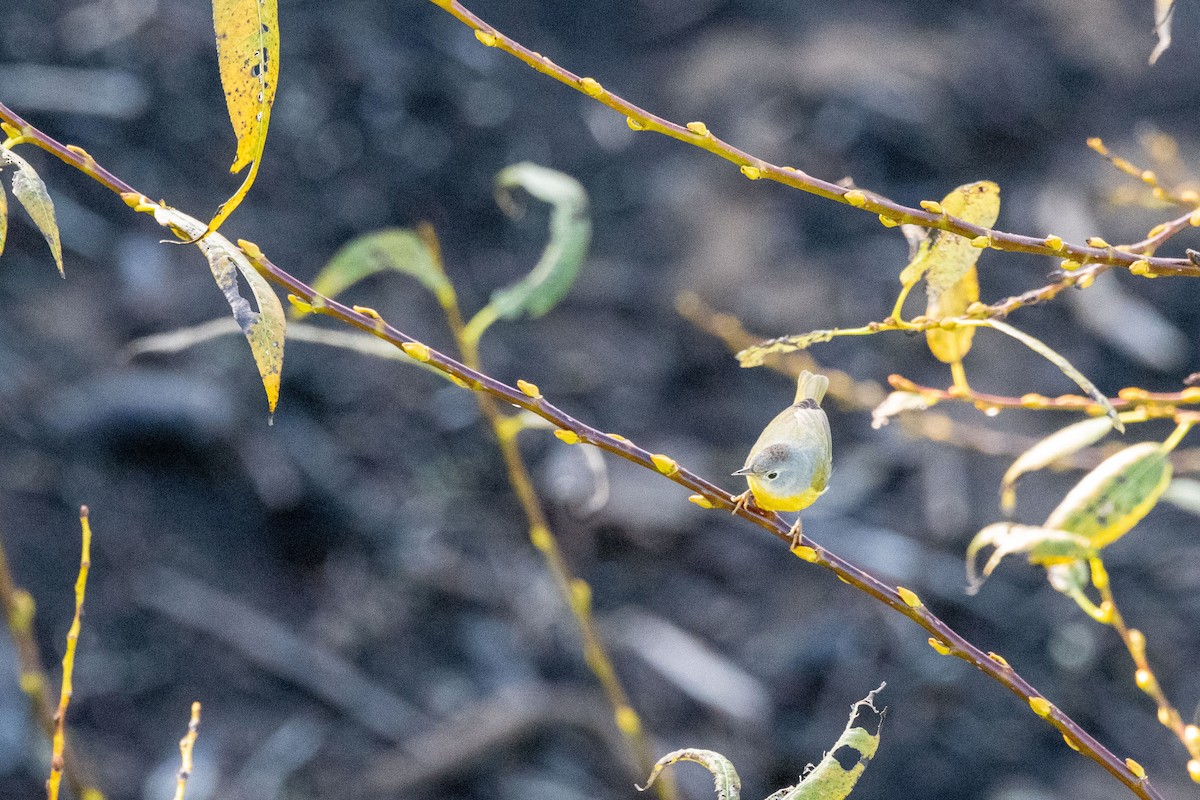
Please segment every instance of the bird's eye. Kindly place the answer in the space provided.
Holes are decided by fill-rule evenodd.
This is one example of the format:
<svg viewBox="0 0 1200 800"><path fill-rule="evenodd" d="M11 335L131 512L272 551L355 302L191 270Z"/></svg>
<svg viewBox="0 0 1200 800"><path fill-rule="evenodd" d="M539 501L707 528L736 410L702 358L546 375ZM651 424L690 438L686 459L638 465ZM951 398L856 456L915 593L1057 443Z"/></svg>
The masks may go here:
<svg viewBox="0 0 1200 800"><path fill-rule="evenodd" d="M778 472L774 471L768 473L766 477L770 480L775 480L778 476Z"/></svg>

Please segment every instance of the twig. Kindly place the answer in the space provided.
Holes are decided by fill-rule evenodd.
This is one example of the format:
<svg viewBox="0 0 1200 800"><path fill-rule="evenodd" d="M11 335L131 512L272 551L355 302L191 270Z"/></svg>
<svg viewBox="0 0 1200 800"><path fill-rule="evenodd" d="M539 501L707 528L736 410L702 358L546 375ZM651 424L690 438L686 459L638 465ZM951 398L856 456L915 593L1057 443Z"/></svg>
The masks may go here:
<svg viewBox="0 0 1200 800"><path fill-rule="evenodd" d="M75 610L73 620L66 637L66 649L62 662L63 670L59 703L54 718L55 728L52 740L51 771L46 785L49 800L58 800L64 767L65 727L65 717L73 691L73 674L77 644L81 626L82 611L86 593L87 578L90 568L90 555L91 533L88 508L84 505L80 510L80 522L82 531L80 565L75 586Z"/></svg>
<svg viewBox="0 0 1200 800"><path fill-rule="evenodd" d="M455 0L429 0L475 31L477 39L483 44L509 53L535 70L551 77L625 116L630 128L636 131L653 131L706 150L737 165L749 180L767 179L878 215L890 226L909 224L951 232L972 240L986 236L986 246L993 249L1051 256L1081 264L1102 264L1127 268L1143 259L1152 273L1165 275L1200 275L1200 268L1185 259L1147 258L1109 246L1082 245L1064 242L1058 237L1032 237L983 228L950 215L904 206L876 193L850 188L813 177L793 167L777 166L737 148L713 135L703 122L692 122L682 126L655 115L605 88L595 78L579 76L556 64L547 57L532 51L495 29Z"/></svg>
<svg viewBox="0 0 1200 800"><path fill-rule="evenodd" d="M1100 594L1101 602L1096 616L1099 621L1114 628L1124 643L1135 665L1135 684L1156 702L1158 721L1170 730L1184 745L1190 757L1188 769L1194 776L1200 773L1200 729L1195 725L1185 725L1179 712L1167 698L1146 656L1146 638L1140 630L1128 627L1116 604L1107 572L1102 561L1098 557L1091 560L1091 570L1092 582Z"/></svg>

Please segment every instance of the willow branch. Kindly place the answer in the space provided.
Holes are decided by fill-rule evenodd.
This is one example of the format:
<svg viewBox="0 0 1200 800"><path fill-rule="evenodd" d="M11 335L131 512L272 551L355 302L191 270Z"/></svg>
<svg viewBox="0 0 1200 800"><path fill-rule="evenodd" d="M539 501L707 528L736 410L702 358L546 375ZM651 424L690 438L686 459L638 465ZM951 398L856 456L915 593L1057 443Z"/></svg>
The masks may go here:
<svg viewBox="0 0 1200 800"><path fill-rule="evenodd" d="M320 295L308 285L264 257L252 260L256 268L267 278L314 311L374 335L404 350L407 354L448 375L464 386L535 414L556 426L561 441L589 444L662 475L693 493L692 502L707 508L734 510L736 499L724 489L685 468L667 455L651 453L621 436L601 432L552 405L542 395L531 396L439 352L394 327L370 310L359 310ZM1109 750L1059 708L1055 707L998 655L983 652L930 611L911 590L891 586L804 536L793 552L802 559L819 566L917 624L930 634L930 644L937 652L962 659L1027 702L1033 712L1061 732L1071 746L1092 759L1143 800L1164 800L1155 786ZM0 118L17 127L25 138L87 174L116 193L145 195L101 168L82 149L63 146L0 104ZM778 514L743 505L734 511L788 544L792 541L790 526Z"/></svg>
<svg viewBox="0 0 1200 800"><path fill-rule="evenodd" d="M947 231L972 240L986 236L986 246L997 250L1051 256L1078 264L1099 264L1127 268L1144 260L1150 273L1161 275L1200 275L1200 268L1186 259L1149 257L1110 246L1083 245L1066 242L1055 236L1035 237L984 228L951 215L905 206L877 193L851 188L817 178L791 166L778 166L742 150L717 137L701 122L692 122L684 126L655 115L605 88L595 79L573 73L500 32L455 0L429 0L475 31L479 43L509 53L535 70L557 80L625 116L630 128L636 131L652 131L700 148L737 165L749 180L767 179L830 200L879 215L889 227L906 224Z"/></svg>

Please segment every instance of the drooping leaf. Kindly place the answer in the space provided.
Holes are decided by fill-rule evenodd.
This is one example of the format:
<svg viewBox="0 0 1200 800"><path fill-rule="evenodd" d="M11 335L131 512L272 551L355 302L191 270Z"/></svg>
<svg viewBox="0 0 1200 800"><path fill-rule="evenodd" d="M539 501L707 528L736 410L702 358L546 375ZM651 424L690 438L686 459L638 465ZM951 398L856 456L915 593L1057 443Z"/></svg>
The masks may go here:
<svg viewBox="0 0 1200 800"><path fill-rule="evenodd" d="M916 392L900 391L892 391L872 412L871 425L873 429L878 429L888 424L891 418L906 411L923 411L938 403L937 399Z"/></svg>
<svg viewBox="0 0 1200 800"><path fill-rule="evenodd" d="M265 145L270 115L278 86L280 41L277 0L213 0L213 17L220 76L230 118L237 140L237 152L230 171L237 174L249 164L252 168L235 194L221 206L204 232L215 231L246 196L256 177Z"/></svg>
<svg viewBox="0 0 1200 800"><path fill-rule="evenodd" d="M1018 457L1003 476L1001 483L1001 509L1009 515L1015 508L1017 480L1026 473L1039 470L1100 440L1113 429L1113 421L1107 417L1089 419L1069 425L1041 440Z"/></svg>
<svg viewBox="0 0 1200 800"><path fill-rule="evenodd" d="M455 293L438 260L418 233L409 229L390 228L360 236L339 249L320 272L312 285L318 293L331 298L341 293L354 284L381 271L392 270L411 275L436 296L443 305L454 302Z"/></svg>
<svg viewBox="0 0 1200 800"><path fill-rule="evenodd" d="M0 148L0 158L18 168L12 178L12 192L48 243L60 274L65 276L63 264L62 247L53 204L44 183L30 164L24 159L11 150Z"/></svg>
<svg viewBox="0 0 1200 800"><path fill-rule="evenodd" d="M515 319L523 316L538 317L550 310L564 297L576 280L590 241L591 231L587 194L580 183L566 174L527 162L505 168L496 177L497 200L504 209L513 208L512 193L517 187L552 206L547 244L535 268L517 283L494 292L488 304L468 323L466 335L476 341L496 319Z"/></svg>
<svg viewBox="0 0 1200 800"><path fill-rule="evenodd" d="M1172 470L1167 451L1157 442L1143 442L1126 448L1102 462L1075 486L1046 520L1045 526L1084 537L1092 548L1098 550L1117 540L1135 526L1154 506L1170 482Z"/></svg>
<svg viewBox="0 0 1200 800"><path fill-rule="evenodd" d="M710 750L694 749L681 749L668 754L657 761L644 787L638 787L640 791L645 791L653 785L664 769L681 761L689 761L700 764L710 771L714 777L717 800L739 800L741 784L740 779L731 762L721 754Z"/></svg>
<svg viewBox="0 0 1200 800"><path fill-rule="evenodd" d="M970 304L980 299L976 265L982 249L972 246L969 239L942 230L932 246L923 266L927 281L927 316L936 319L961 316ZM942 209L948 214L984 228L991 228L998 216L1000 205L1000 187L990 180L959 186L941 201ZM949 331L931 329L926 332L927 342L933 355L945 363L959 362L970 349L974 328L959 327Z"/></svg>
<svg viewBox="0 0 1200 800"><path fill-rule="evenodd" d="M779 791L771 795L768 800L842 800L849 796L878 748L882 723L887 709L877 709L874 705L874 696L883 689L883 685L852 706L850 718L842 734L816 766L806 772L797 785Z"/></svg>
<svg viewBox="0 0 1200 800"><path fill-rule="evenodd" d="M1172 24L1175 7L1175 0L1155 0L1155 31L1157 42L1149 57L1149 62L1152 66L1164 52L1170 47L1172 38Z"/></svg>
<svg viewBox="0 0 1200 800"><path fill-rule="evenodd" d="M155 220L185 240L194 241L208 260L213 277L229 303L234 318L249 344L267 395L269 410L273 413L278 400L284 351L286 319L280 300L266 280L258 273L240 248L218 233L205 234L205 224L173 208L159 206L154 209ZM257 306L257 310L241 295L238 285L239 273L249 286Z"/></svg>
<svg viewBox="0 0 1200 800"><path fill-rule="evenodd" d="M1124 425L1118 413L1109 400L1096 386L1064 357L1036 338L1006 323L994 319L965 320L960 324L969 324L980 327L990 327L1018 340L1058 367L1061 372L1072 380L1102 407L1108 417L1112 419L1114 428L1119 432L1124 432Z"/></svg>
<svg viewBox="0 0 1200 800"><path fill-rule="evenodd" d="M974 595L986 579L1006 556L1016 553L1028 553L1030 562L1043 565L1062 564L1089 557L1095 550L1085 536L1046 526L1035 526L1010 523L993 523L980 530L971 541L966 552L967 592ZM995 548L980 574L977 570L977 557L986 546Z"/></svg>

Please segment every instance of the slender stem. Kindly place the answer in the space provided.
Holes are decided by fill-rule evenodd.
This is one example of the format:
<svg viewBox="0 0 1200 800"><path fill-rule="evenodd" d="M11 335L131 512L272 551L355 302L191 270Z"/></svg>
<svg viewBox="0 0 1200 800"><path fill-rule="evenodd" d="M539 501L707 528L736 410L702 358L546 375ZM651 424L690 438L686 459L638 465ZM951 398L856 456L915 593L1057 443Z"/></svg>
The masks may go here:
<svg viewBox="0 0 1200 800"><path fill-rule="evenodd" d="M897 590L802 536L797 550L814 563L918 624L938 643L938 651L962 659L1037 708L1038 714L1067 737L1075 748L1099 764L1142 800L1162 800L1162 796L1148 779L1138 777L1125 762L1106 748L1069 716L1046 701L1037 690L1008 665L978 649L920 603L909 605ZM429 359L425 363L463 382L467 387L533 413L574 435L578 442L590 444L662 475L695 493L711 508L733 509L736 501L727 491L659 454L652 454L624 438L604 433L570 416L541 397L535 398L422 344L421 353ZM308 285L265 258L252 261L264 276L311 306L313 310L381 338L398 347L421 344L376 316L370 316L320 295ZM63 146L23 121L0 103L0 118L16 126L37 144L119 194L142 194L97 166L93 160ZM735 511L787 543L792 542L791 526L774 513L743 505Z"/></svg>
<svg viewBox="0 0 1200 800"><path fill-rule="evenodd" d="M994 394L971 389L963 392L957 384L944 390L919 384L897 374L889 376L889 384L896 390L924 395L933 401L968 401L982 408L1020 408L1042 410L1065 410L1100 415L1106 410L1092 398L1080 395L1068 394L1053 398L1030 392L1019 397ZM1119 391L1117 397L1107 398L1114 409L1121 411L1143 408L1147 413L1147 419L1175 417L1179 406L1200 403L1200 387L1189 387L1177 392L1151 392L1135 387L1129 387Z"/></svg>
<svg viewBox="0 0 1200 800"><path fill-rule="evenodd" d="M875 214L889 221L887 225L908 224L947 231L972 239L987 237L991 249L1051 256L1081 264L1102 264L1127 268L1139 260L1146 260L1151 273L1166 275L1200 275L1200 268L1185 259L1149 258L1113 247L1096 247L1056 241L983 228L956 217L905 206L876 193L847 187L811 176L793 167L775 165L735 147L713 135L703 123L695 122L682 126L651 113L605 88L593 78L578 76L500 32L455 0L429 0L476 32L476 38L483 44L509 53L535 70L559 81L625 116L631 128L637 131L653 131L708 151L737 165L750 180L767 179Z"/></svg>

